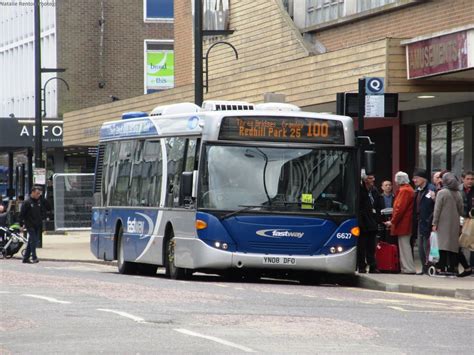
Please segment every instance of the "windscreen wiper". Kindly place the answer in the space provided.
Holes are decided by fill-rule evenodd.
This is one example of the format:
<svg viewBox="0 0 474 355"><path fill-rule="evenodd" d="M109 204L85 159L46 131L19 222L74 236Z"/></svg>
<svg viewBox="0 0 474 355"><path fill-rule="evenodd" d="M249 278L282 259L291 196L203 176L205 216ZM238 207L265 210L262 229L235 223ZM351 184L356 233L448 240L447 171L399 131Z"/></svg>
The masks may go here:
<svg viewBox="0 0 474 355"><path fill-rule="evenodd" d="M219 216L219 220L223 220L230 217L238 214L244 212L248 211L254 208L256 208L269 207L262 204L258 205L239 205L239 207L243 207L243 208L230 212L220 217Z"/></svg>

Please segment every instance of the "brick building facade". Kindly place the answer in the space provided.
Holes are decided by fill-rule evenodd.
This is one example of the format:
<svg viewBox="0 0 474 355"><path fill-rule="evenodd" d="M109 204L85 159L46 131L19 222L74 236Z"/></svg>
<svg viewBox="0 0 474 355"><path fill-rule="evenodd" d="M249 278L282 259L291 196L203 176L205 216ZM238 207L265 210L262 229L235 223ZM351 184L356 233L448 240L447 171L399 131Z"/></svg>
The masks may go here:
<svg viewBox="0 0 474 355"><path fill-rule="evenodd" d="M367 132L374 137L379 151L379 179L391 178L398 169L410 171L417 165L432 171L447 167L458 173L473 168L472 140L474 127L472 123L474 100L472 89L474 71L471 64L454 72L441 72L413 80L408 78L406 49L409 43L435 38L442 40L448 33L460 33L471 39L474 28L474 3L469 0L385 0L381 2L368 2L372 7L368 9L360 8L358 0L337 0L329 3L339 6L338 16L307 25L308 19L317 8L304 8L304 2L296 1L285 2L287 6L278 0L230 0L230 28L234 33L204 40L204 54L209 46L219 40L228 41L237 48L240 58L236 60L233 52L228 46L215 46L209 58L209 90L204 99L244 100L257 103L263 101L264 93L273 92L284 94L287 101L310 111L336 112L336 93L341 92L356 92L358 79L364 77L383 77L385 81L385 92L399 93L399 118L383 119L368 118L366 124ZM194 89L192 83L192 36L188 1L175 1L175 11L186 15L175 20L176 68L177 87L164 92L133 98L122 102L98 106L65 114L65 143L70 144L96 144L98 129L102 122L118 118L122 112L137 109L150 111L155 105L194 100ZM474 62L473 51L466 53L470 63ZM80 117L86 118L83 124L73 124Z"/></svg>
<svg viewBox="0 0 474 355"><path fill-rule="evenodd" d="M143 1L131 1L119 2L111 0L95 1L90 0L82 1L63 0L57 2L57 44L58 66L68 69L62 76L70 85L70 91L60 91L59 114L111 102L111 96L122 99L138 96L144 94L144 40L173 40L173 22L144 22Z"/></svg>

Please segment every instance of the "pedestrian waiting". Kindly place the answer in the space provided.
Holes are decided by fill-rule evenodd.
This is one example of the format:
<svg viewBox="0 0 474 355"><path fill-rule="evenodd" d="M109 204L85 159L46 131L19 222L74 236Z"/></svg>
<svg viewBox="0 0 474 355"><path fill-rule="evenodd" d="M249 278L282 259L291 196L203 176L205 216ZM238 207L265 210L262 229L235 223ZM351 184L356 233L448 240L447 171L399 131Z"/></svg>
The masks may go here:
<svg viewBox="0 0 474 355"><path fill-rule="evenodd" d="M416 188L414 198L415 202L413 212L413 232L414 236L417 240L418 250L422 269L419 275L428 274L428 267L429 262L428 257L430 249L429 239L432 228L432 223L433 213L436 195L436 189L434 185L429 183L429 176L426 170L422 169L415 169L412 180ZM433 181L437 181L434 177Z"/></svg>
<svg viewBox="0 0 474 355"><path fill-rule="evenodd" d="M415 274L416 272L415 265L410 242L412 231L414 196L414 192L409 183L409 177L407 173L400 171L395 174L395 182L399 187L399 188L394 201L392 217L390 221L386 222L386 225L391 228L391 236L398 236L398 241L401 273L406 274Z"/></svg>
<svg viewBox="0 0 474 355"><path fill-rule="evenodd" d="M375 255L376 235L378 227L377 221L378 202L378 192L374 186L375 182L375 175L366 175L364 171L361 175L362 180L360 187L359 210L359 219L360 235L357 241L357 267L359 273L367 273L367 264L369 267L369 273L377 273L379 272L376 267Z"/></svg>
<svg viewBox="0 0 474 355"><path fill-rule="evenodd" d="M437 194L433 214L432 231L437 232L438 238L438 243L440 259L436 266L436 272L441 274L445 273L454 274L458 264L460 217L463 213L463 203L459 187L459 181L453 173L448 172L442 175L442 189Z"/></svg>

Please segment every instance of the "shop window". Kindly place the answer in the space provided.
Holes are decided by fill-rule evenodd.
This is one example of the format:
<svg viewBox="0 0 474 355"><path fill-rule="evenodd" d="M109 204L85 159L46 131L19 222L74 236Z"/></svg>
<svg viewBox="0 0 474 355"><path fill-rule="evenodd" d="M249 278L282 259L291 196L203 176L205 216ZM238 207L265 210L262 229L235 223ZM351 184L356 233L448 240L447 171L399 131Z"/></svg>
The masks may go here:
<svg viewBox="0 0 474 355"><path fill-rule="evenodd" d="M460 177L463 171L464 159L464 121L453 121L452 124L452 128L451 132L452 136L451 141L451 171Z"/></svg>
<svg viewBox="0 0 474 355"><path fill-rule="evenodd" d="M432 124L431 133L431 171L439 171L447 168L447 126L446 121L442 123Z"/></svg>
<svg viewBox="0 0 474 355"><path fill-rule="evenodd" d="M415 163L417 167L424 168L432 172L440 171L446 169L451 171L460 177L464 167L464 120L457 120L425 125L421 125L417 126L416 135L416 161Z"/></svg>
<svg viewBox="0 0 474 355"><path fill-rule="evenodd" d="M417 151L416 156L416 164L415 164L417 167L426 169L427 165L426 163L427 155L426 157L427 137L427 126L425 125L421 125L417 127L416 138L416 147Z"/></svg>
<svg viewBox="0 0 474 355"><path fill-rule="evenodd" d="M144 0L144 9L145 21L168 20L173 20L174 14L173 4L173 0Z"/></svg>
<svg viewBox="0 0 474 355"><path fill-rule="evenodd" d="M147 94L163 90L169 89L174 87L174 45L172 40L150 41L146 40L145 43L145 51L144 55L145 57L144 80L145 84L144 93Z"/></svg>

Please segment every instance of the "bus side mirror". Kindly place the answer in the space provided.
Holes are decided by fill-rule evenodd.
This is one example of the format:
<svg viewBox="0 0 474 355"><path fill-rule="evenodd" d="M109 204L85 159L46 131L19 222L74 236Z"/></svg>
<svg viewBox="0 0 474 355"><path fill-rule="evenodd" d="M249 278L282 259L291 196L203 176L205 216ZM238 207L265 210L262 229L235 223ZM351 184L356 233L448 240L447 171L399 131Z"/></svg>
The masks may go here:
<svg viewBox="0 0 474 355"><path fill-rule="evenodd" d="M182 172L180 184L179 197L179 205L184 205L185 201L188 201L192 199L193 195L193 172L185 171L186 172Z"/></svg>
<svg viewBox="0 0 474 355"><path fill-rule="evenodd" d="M374 151L364 151L364 165L365 171L367 175L374 175L375 173L375 164L376 152Z"/></svg>

